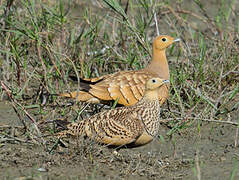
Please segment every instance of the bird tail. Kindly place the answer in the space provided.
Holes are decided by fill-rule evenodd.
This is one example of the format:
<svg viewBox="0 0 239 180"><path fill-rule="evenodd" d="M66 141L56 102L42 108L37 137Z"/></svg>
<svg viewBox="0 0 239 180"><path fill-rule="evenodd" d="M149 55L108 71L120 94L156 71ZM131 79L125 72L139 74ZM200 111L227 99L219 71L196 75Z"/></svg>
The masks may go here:
<svg viewBox="0 0 239 180"><path fill-rule="evenodd" d="M67 137L68 133L69 135L68 131L68 127L67 126L72 123L64 120L54 120L54 122L56 125L57 133L54 134L54 136L57 136L59 138Z"/></svg>
<svg viewBox="0 0 239 180"><path fill-rule="evenodd" d="M68 129L67 126L72 122L69 122L65 120L54 120L55 125L56 123L57 129L63 130L67 130Z"/></svg>
<svg viewBox="0 0 239 180"><path fill-rule="evenodd" d="M73 91L75 92L65 93L58 94L58 96L72 98L78 100L76 101L81 101L86 102L91 101L93 99L97 99L89 93L84 91Z"/></svg>
<svg viewBox="0 0 239 180"><path fill-rule="evenodd" d="M81 136L85 134L84 128L85 124L85 122L83 121L77 122L79 123L74 123L66 121L60 120L55 120L54 122L56 123L57 127L57 128L59 131L54 135L60 138L66 137L70 135L73 136Z"/></svg>

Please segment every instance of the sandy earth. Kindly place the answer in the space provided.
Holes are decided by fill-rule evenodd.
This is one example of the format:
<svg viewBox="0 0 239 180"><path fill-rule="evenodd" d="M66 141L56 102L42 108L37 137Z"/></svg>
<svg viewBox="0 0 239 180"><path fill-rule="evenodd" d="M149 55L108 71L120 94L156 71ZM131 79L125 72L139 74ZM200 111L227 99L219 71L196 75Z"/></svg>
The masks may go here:
<svg viewBox="0 0 239 180"><path fill-rule="evenodd" d="M198 125L197 122L192 123L191 127L181 131L180 133L174 133L170 139L166 134L170 129L162 126L161 134L164 140L156 139L151 143L143 147L131 149L121 149L117 151L86 141L77 144L67 143L67 140L63 141L68 147L57 146L54 150L53 146L56 141L53 137L44 138L47 142L45 147L31 143L35 141L31 141L30 137L28 142L19 142L22 140L27 140L26 136L21 134L21 128L7 128L6 125L14 122L19 127L18 118L10 105L2 102L0 108L1 113L0 123L1 127L0 152L0 176L4 179L95 179L189 179L196 179L199 171L202 179L228 179L235 175L234 179L239 179L239 161L238 144L235 148L235 143L236 127L232 125L205 122Z"/></svg>
<svg viewBox="0 0 239 180"><path fill-rule="evenodd" d="M196 179L209 180L223 180L228 179L235 180L239 179L239 162L238 139L237 134L238 128L232 124L197 121L196 120L188 122L189 127L173 134L170 138L167 134L171 129L163 124L160 130L160 135L164 138L157 138L151 143L142 147L131 149L120 149L119 151L98 145L93 142L85 141L77 143L68 143L64 141L67 147L63 147L59 145L55 146L57 139L50 136L43 138L47 143L43 146L32 139L33 135L24 132L23 127L18 117L9 102L0 102L0 179L16 179L20 180L29 179L116 179L142 180L149 179L184 180L192 180ZM217 1L206 1L211 5L205 6L211 16L215 15L214 11L218 9L218 5ZM185 8L190 10L195 8L195 4L192 8L190 1L186 1ZM232 121L237 122L238 116L238 109L232 118ZM196 26L207 29L197 22L193 22ZM43 126L40 130L44 133L46 131Z"/></svg>

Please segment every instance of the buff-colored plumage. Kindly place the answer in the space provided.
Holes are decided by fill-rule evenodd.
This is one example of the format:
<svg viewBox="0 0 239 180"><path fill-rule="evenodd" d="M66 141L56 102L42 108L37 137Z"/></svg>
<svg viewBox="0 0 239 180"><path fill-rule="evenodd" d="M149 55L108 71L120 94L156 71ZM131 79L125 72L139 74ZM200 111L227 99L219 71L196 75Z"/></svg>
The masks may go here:
<svg viewBox="0 0 239 180"><path fill-rule="evenodd" d="M78 123L71 123L66 125L66 129L58 134L61 137L68 135L77 136L85 136L90 138L94 140L99 143L108 145L117 146L123 146L134 147L141 146L148 143L152 141L155 136L157 135L159 127L160 107L160 103L158 100L158 96L159 90L166 84L170 82L167 80L163 80L159 78L152 78L148 80L145 86L145 92L143 98L138 102L134 105L126 107L122 107L105 111L98 113L87 119L83 120Z"/></svg>
<svg viewBox="0 0 239 180"><path fill-rule="evenodd" d="M125 106L129 106L134 104L140 100L144 94L144 90L145 84L147 80L154 77L158 77L164 79L169 79L169 72L168 63L166 57L166 48L174 42L179 41L179 39L175 39L169 36L161 35L156 38L153 43L153 54L151 63L145 68L138 71L123 71L112 74L106 75L96 78L88 79L84 79L82 83L88 86L87 90L83 90L67 93L60 94L60 96L66 97L77 98L78 101L85 101L93 103L98 103L108 101L113 101L118 100L118 104L121 104ZM168 97L169 84L163 86L160 90L159 94L159 98L160 104L164 103Z"/></svg>

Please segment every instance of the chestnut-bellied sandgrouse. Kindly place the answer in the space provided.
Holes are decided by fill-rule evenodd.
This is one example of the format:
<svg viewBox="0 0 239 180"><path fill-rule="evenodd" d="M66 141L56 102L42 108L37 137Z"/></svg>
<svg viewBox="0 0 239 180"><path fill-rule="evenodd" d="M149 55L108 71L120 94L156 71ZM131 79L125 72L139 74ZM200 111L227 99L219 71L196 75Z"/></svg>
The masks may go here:
<svg viewBox="0 0 239 180"><path fill-rule="evenodd" d="M104 75L96 78L86 79L82 79L81 82L86 88L79 91L75 91L70 93L66 93L60 94L60 96L67 97L75 98L79 101L84 101L93 103L97 103L109 101L113 101L118 100L117 104L121 104L125 106L133 105L140 100L144 93L145 84L147 80L153 77L158 77L162 79L169 79L169 69L167 60L166 55L166 48L173 43L180 40L166 35L160 35L154 40L153 45L153 49L152 60L148 66L140 70L136 71L125 71L117 72L113 74ZM163 104L166 100L168 98L169 84L162 86L159 92L159 98L160 104Z"/></svg>
<svg viewBox="0 0 239 180"><path fill-rule="evenodd" d="M104 144L112 146L120 146L135 147L144 145L152 141L157 134L159 129L160 121L159 122L160 114L160 103L158 100L159 93L161 89L165 85L169 83L169 80L164 80L157 78L150 78L146 83L143 97L135 104L130 106L117 108L103 111L89 118L76 123L71 123L65 124L65 129L57 134L57 136L62 137L69 135L77 137L87 137L101 144Z"/></svg>

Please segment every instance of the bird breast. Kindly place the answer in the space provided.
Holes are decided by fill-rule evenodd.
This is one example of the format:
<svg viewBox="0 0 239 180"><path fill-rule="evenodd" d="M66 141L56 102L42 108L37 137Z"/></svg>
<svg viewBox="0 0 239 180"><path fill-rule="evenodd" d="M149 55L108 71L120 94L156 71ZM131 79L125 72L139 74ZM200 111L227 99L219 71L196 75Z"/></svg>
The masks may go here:
<svg viewBox="0 0 239 180"><path fill-rule="evenodd" d="M138 110L137 115L138 113L139 118L142 122L142 124L145 130L149 135L154 137L155 136L157 135L160 123L159 121L160 115L160 103L158 100L152 101L148 101L143 99L143 101L142 105L140 100L137 105L138 107L142 106L141 108L137 108Z"/></svg>

